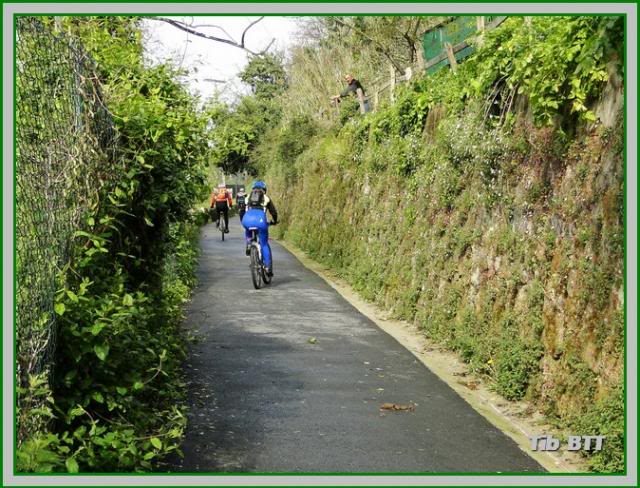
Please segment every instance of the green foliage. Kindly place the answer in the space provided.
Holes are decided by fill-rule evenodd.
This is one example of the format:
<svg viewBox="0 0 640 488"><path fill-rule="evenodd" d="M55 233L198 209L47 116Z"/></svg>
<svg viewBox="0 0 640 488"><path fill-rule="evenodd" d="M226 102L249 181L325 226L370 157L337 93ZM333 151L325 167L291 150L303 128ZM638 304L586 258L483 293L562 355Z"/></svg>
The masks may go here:
<svg viewBox="0 0 640 488"><path fill-rule="evenodd" d="M250 153L263 139L264 134L271 128L275 126L282 116L281 109L274 99L254 96L244 96L237 106L233 108L222 104L215 104L209 111L210 118L213 128L211 135L213 145L212 162L221 168L224 172L233 174L244 171L256 172L250 161Z"/></svg>
<svg viewBox="0 0 640 488"><path fill-rule="evenodd" d="M78 233L72 265L75 269L72 276L67 276L65 287L58 291L56 302L65 305L60 320L60 332L55 381L55 408L58 413L57 429L63 431L65 441L81 471L130 471L151 468L153 460L177 449L186 421L180 405L184 392L180 366L184 356L184 343L176 327L182 319L182 307L194 282L195 245L196 235L193 227L172 223L162 246L165 258L158 274L161 288L152 287L127 272L125 266L109 255L117 241L108 239L109 230L102 234ZM149 439L154 437L166 439L159 447ZM127 260L136 256L126 255Z"/></svg>
<svg viewBox="0 0 640 488"><path fill-rule="evenodd" d="M542 353L535 345L527 344L509 337L500 342L500 347L496 354L496 358L494 362L495 372L494 378L496 391L509 400L517 400L522 398L525 394L532 378L538 374L539 363Z"/></svg>
<svg viewBox="0 0 640 488"><path fill-rule="evenodd" d="M316 134L317 128L314 120L307 116L300 115L295 117L285 126L281 132L279 140L278 154L281 159L286 162L293 162L308 146L310 139Z"/></svg>
<svg viewBox="0 0 640 488"><path fill-rule="evenodd" d="M247 65L239 76L242 81L250 86L254 95L258 98L262 98L266 99L274 97L282 93L287 88L286 75L282 61L282 56L266 53L259 56L252 57Z"/></svg>
<svg viewBox="0 0 640 488"><path fill-rule="evenodd" d="M280 126L272 129L268 132L261 143L250 155L253 164L260 172L267 168L276 168L286 180L296 175L298 170L297 163L298 157L308 148L319 129L315 120L305 115L297 115L287 121L283 121Z"/></svg>
<svg viewBox="0 0 640 488"><path fill-rule="evenodd" d="M114 119L118 138L115 170L106 183L96 189L69 246L69 261L59 276L54 309L57 315L58 333L50 409L56 416L49 430L26 440L19 448L19 466L26 471L136 471L152 469L153 463L177 449L186 423L181 365L185 353L184 340L179 330L183 306L195 281L194 274L197 228L191 221L190 208L206 194L206 168L209 151L207 117L197 109L198 103L177 80L180 72L168 66L144 67L140 37L136 19L103 17L99 18L67 18L64 25L70 35L78 36L98 65L109 110ZM30 395L48 395L47 390L32 384Z"/></svg>
<svg viewBox="0 0 640 488"><path fill-rule="evenodd" d="M594 472L601 473L624 473L625 441L625 433L624 390L622 386L618 386L589 407L587 413L579 418L571 427L582 435L601 435L606 436L602 450L592 453L589 458L589 465Z"/></svg>
<svg viewBox="0 0 640 488"><path fill-rule="evenodd" d="M614 54L612 49L623 45L623 16L610 17L536 17L528 24L521 18L510 18L499 28L487 33L485 42L472 61L477 67L477 76L471 83L469 93L487 93L495 84L504 83L518 94L526 95L535 118L541 124L551 124L556 115L566 112L577 113L585 121L595 121L595 115L588 107L608 77L606 64Z"/></svg>
<svg viewBox="0 0 640 488"><path fill-rule="evenodd" d="M16 471L21 472L36 472L47 473L64 470L65 463L63 453L69 451L69 448L62 443L57 435L51 434L37 433L18 446L16 453Z"/></svg>
<svg viewBox="0 0 640 488"><path fill-rule="evenodd" d="M141 19L137 17L114 17L105 16L101 17L63 17L63 28L70 36L79 38L82 45L95 61L102 81L119 77L123 80L135 81L135 77L131 76L133 72L142 70L143 56L142 34L139 28ZM53 19L44 17L43 22L53 24Z"/></svg>
<svg viewBox="0 0 640 488"><path fill-rule="evenodd" d="M210 135L213 144L212 163L221 168L225 173L232 174L243 172L255 173L255 169L251 163L250 156L253 149L262 141L265 134L281 120L282 110L276 98L287 88L285 73L281 57L277 55L265 54L252 58L240 75L241 80L251 86L253 95L244 97L234 106L215 101L211 102L207 110L207 115L213 129Z"/></svg>
<svg viewBox="0 0 640 488"><path fill-rule="evenodd" d="M17 424L27 433L34 434L18 446L16 454L17 471L35 471L50 472L61 468L63 458L59 450L59 440L57 436L44 432L43 426L55 418L52 408L54 404L48 381L48 372L37 375L30 375L27 387L17 387L17 393L21 400L18 405L17 412Z"/></svg>
<svg viewBox="0 0 640 488"><path fill-rule="evenodd" d="M359 104L358 100L354 97L349 96L341 99L338 107L339 111L339 123L343 125L353 119L359 112Z"/></svg>

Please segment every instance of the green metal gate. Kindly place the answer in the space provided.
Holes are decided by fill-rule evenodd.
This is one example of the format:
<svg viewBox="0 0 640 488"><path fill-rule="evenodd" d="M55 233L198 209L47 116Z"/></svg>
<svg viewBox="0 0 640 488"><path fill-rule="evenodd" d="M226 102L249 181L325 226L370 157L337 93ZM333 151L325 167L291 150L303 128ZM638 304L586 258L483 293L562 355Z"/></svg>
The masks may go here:
<svg viewBox="0 0 640 488"><path fill-rule="evenodd" d="M474 49L467 41L476 34L478 29L477 24L478 17L474 16L462 16L458 17L454 17L433 28L425 33L423 39L424 58L426 62L427 69L427 73L431 74L450 63L445 52L445 44L450 43L453 48L455 59L459 61L467 57L473 53ZM485 16L486 30L495 27L507 18L502 16Z"/></svg>

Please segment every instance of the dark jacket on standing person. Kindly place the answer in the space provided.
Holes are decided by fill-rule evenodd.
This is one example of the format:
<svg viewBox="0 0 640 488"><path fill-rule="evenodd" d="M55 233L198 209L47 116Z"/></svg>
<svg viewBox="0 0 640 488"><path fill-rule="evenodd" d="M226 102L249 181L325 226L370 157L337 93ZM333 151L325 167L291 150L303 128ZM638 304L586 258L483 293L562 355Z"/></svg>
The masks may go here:
<svg viewBox="0 0 640 488"><path fill-rule="evenodd" d="M345 97L352 93L357 96L357 90L359 87L362 91L364 95L365 92L364 89L359 81L355 79L352 79L345 89L340 95L341 98Z"/></svg>

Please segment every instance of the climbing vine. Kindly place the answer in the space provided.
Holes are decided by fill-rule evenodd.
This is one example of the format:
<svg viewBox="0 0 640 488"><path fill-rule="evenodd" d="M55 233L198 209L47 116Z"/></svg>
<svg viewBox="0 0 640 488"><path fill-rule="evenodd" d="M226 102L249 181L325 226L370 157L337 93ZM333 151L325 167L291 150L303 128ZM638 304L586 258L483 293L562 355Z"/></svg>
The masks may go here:
<svg viewBox="0 0 640 488"><path fill-rule="evenodd" d="M488 92L495 83L503 83L518 94L527 96L536 121L541 124L550 124L555 116L566 111L577 114L584 120L593 122L596 116L588 107L609 76L609 69L620 69L623 63L621 47L624 43L624 20L621 16L613 17L535 17L528 21L523 18L509 18L503 27L487 33L484 43L475 58L477 73L471 81L469 93L479 94ZM614 66L607 68L609 61Z"/></svg>

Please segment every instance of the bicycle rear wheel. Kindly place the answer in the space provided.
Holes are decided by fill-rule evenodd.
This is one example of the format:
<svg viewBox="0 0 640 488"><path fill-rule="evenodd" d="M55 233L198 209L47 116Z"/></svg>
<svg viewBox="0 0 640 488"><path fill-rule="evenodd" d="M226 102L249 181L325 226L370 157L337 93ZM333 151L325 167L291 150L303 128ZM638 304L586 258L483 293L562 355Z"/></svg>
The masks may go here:
<svg viewBox="0 0 640 488"><path fill-rule="evenodd" d="M219 223L219 227L221 231L222 239L223 242L225 239L226 226L223 215L221 215L220 218Z"/></svg>
<svg viewBox="0 0 640 488"><path fill-rule="evenodd" d="M266 266L261 266L261 272L262 278L265 284L270 284L272 279L272 276L270 276L267 274L267 270ZM273 268L273 264L272 262L272 266Z"/></svg>
<svg viewBox="0 0 640 488"><path fill-rule="evenodd" d="M262 277L263 279L262 271L262 263L260 259L258 250L256 246L252 244L250 251L250 264L252 279L253 284L255 289L260 289L262 285Z"/></svg>

